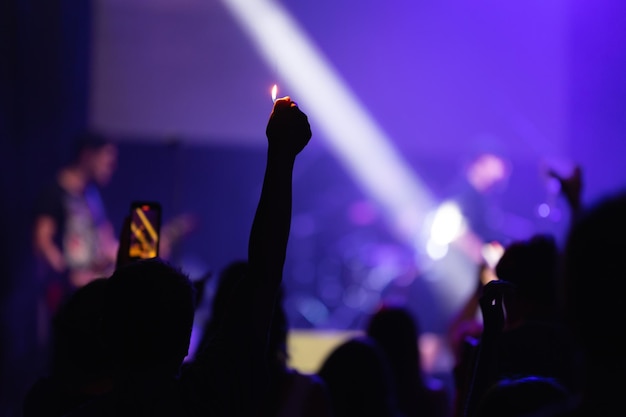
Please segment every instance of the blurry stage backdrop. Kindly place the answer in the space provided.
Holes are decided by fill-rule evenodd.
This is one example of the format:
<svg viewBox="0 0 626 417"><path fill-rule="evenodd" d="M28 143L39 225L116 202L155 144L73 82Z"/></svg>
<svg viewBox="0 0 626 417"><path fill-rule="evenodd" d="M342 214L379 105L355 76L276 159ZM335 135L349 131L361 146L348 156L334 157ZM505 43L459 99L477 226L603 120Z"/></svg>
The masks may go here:
<svg viewBox="0 0 626 417"><path fill-rule="evenodd" d="M29 276L31 209L36 191L62 164L71 147L71 134L86 126L104 132L119 143L119 166L111 184L102 191L109 214L118 229L132 199L157 199L163 204L165 220L187 212L197 217L199 227L176 247L174 259L196 279L211 270L215 276L229 261L245 257L247 237L261 186L266 145L264 128L272 106L270 90L277 83L279 96L290 95L308 115L315 137L300 157L295 170L292 237L284 276L288 318L294 330L362 330L367 316L385 299L408 304L428 335L444 335L449 318L475 287L475 262L454 246L454 238L470 226L480 239L507 242L541 232L554 233L562 243L569 214L547 172L550 167L567 176L576 163L583 167L586 204L626 184L626 122L626 4L620 0L445 1L391 1L164 0L10 1L2 6L2 106L0 116L2 179L2 246L3 358L27 364L35 282ZM469 191L468 176L481 182L497 181L485 192ZM432 371L449 371L445 357L434 355ZM210 301L212 280L205 295Z"/></svg>

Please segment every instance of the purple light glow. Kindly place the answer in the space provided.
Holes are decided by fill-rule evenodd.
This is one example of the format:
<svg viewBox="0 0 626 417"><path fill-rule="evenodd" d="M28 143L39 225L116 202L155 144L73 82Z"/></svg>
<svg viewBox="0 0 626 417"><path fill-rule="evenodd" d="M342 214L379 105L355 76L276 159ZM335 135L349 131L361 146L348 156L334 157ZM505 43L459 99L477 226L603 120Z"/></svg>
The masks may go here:
<svg viewBox="0 0 626 417"><path fill-rule="evenodd" d="M386 131L410 160L412 154L449 155L471 151L478 136L487 132L502 141L517 156L540 157L547 151L562 152L566 90L563 82L566 74L566 42L565 1L515 4L492 1L476 4L447 1L426 5L406 1L386 8L375 2L318 2L310 5L288 1L286 6ZM266 90L274 68L263 61L219 2L186 2L98 1L92 123L129 136L160 136L175 133L185 140L206 142L254 143L267 111ZM234 118L228 107L236 103L247 116L244 120Z"/></svg>
<svg viewBox="0 0 626 417"><path fill-rule="evenodd" d="M582 168L582 202L584 206L626 185L626 76L626 0L427 1L317 0L98 0L91 2L15 2L6 18L12 22L0 35L9 51L3 83L5 90L0 156L8 173L1 182L7 200L3 215L7 253L2 353L6 354L9 409L18 410L25 383L44 368L38 312L41 289L31 251L32 210L38 186L50 180L64 161L74 129L87 125L119 141L119 166L102 194L111 222L119 229L128 211L128 202L142 196L162 202L166 217L187 212L197 216L199 228L180 242L172 259L193 277L203 277L246 255L247 239L261 188L267 142L263 134L271 108L271 85L279 85L279 96L291 96L310 118L314 138L295 164L291 237L284 271L285 307L292 329L359 331L373 307L391 299L409 306L429 335L428 368L447 373L453 366L444 338L450 320L476 287L476 262L467 247L480 247L458 231L471 230L484 241L508 242L538 233L552 233L562 245L572 218L559 182L547 174L551 169L566 177L577 167ZM467 168L481 154L495 154L505 162L504 178L492 187L468 187ZM447 201L465 202L461 216L449 211L431 228L429 215ZM243 7L258 31L254 33L227 5ZM200 327L195 323L190 355L197 345ZM268 4L281 14L255 13ZM290 32L266 21L289 22ZM493 165L485 171L498 174L503 171ZM209 287L204 302L209 306L212 294Z"/></svg>
<svg viewBox="0 0 626 417"><path fill-rule="evenodd" d="M549 226L534 223L537 217L555 222L555 197L548 202L549 213L542 205L546 194L539 166L546 161L571 159L568 130L572 124L569 111L585 112L585 105L573 106L570 100L574 90L580 103L589 103L581 87L592 75L598 88L603 74L618 74L586 58L593 48L585 49L579 39L583 35L594 44L603 44L604 65L619 63L614 47L625 38L600 27L622 8L615 1L589 11L583 2L501 2L492 0L476 3L451 1L420 3L403 0L387 8L374 1L322 2L282 2L305 34L315 42L319 54L329 62L407 162L433 192L443 198L472 154L495 151L509 161L511 170L504 194L509 212L497 219L519 238ZM286 93L293 87L279 77L275 63L266 62L222 2L183 1L99 0L97 4L93 86L92 124L131 139L160 138L174 133L183 141L209 145L265 146L260 137L268 110L267 87L277 82ZM365 204L337 206L337 213L348 213L346 227L376 227L378 214ZM315 241L327 219L315 213L294 219L294 236ZM607 158L598 147L589 147L584 128L575 130L576 152L591 165ZM298 279L314 280L315 273L303 267ZM306 112L308 103L304 97L297 100ZM576 119L593 123L587 113ZM315 130L317 144L324 132ZM590 168L590 181L598 182ZM578 83L569 84L572 73Z"/></svg>

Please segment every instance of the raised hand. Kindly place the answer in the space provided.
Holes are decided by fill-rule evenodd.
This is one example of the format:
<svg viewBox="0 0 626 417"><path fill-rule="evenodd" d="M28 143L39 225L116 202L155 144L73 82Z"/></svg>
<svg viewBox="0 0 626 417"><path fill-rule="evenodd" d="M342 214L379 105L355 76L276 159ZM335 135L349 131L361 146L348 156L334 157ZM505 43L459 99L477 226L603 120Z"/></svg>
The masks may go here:
<svg viewBox="0 0 626 417"><path fill-rule="evenodd" d="M266 128L266 135L268 139L270 151L294 157L307 145L312 135L307 116L298 107L288 96L276 100Z"/></svg>
<svg viewBox="0 0 626 417"><path fill-rule="evenodd" d="M553 170L549 171L549 175L558 180L561 188L561 191L573 212L575 213L579 210L581 205L582 185L582 171L580 166L576 166L573 171L569 176L562 176Z"/></svg>

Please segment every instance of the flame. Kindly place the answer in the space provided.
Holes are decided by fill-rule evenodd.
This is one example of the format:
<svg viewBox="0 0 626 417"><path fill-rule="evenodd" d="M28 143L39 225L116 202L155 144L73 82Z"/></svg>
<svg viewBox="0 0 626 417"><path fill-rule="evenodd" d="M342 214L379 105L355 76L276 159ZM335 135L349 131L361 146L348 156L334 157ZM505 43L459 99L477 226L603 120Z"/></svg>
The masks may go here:
<svg viewBox="0 0 626 417"><path fill-rule="evenodd" d="M274 101L275 103L277 96L277 91L278 89L276 84L273 85L271 93L272 101Z"/></svg>

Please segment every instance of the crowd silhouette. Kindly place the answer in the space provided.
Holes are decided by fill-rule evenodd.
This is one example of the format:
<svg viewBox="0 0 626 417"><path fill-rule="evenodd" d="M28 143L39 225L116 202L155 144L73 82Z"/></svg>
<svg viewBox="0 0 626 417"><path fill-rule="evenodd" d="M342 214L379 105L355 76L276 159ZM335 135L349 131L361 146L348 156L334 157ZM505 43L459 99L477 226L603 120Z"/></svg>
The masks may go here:
<svg viewBox="0 0 626 417"><path fill-rule="evenodd" d="M626 193L610 195L589 207L581 207L582 178L579 168L569 177L556 176L570 208L572 221L565 248L560 248L553 236L542 234L507 245L488 282L480 279L488 267L479 264L476 289L450 325L450 343L455 359L453 392L447 391L442 382L428 375L421 364L420 321L405 305L385 304L372 311L362 335L344 341L329 353L315 373L305 374L289 366L289 325L283 306L284 289L282 279L290 232L293 170L297 155L305 148L312 136L308 118L288 96L275 101L266 129L268 143L266 167L261 193L250 233L247 259L235 260L222 271L197 351L189 358L190 341L195 313L200 307L198 289L184 271L160 258L132 261L126 256L128 244L127 224L121 229L115 271L77 288L59 307L53 320L52 369L32 386L23 402L24 417L143 416L381 417L596 416L626 416L621 394L625 392L626 346L623 323L626 318L618 287L625 277L623 264L626 254Z"/></svg>

